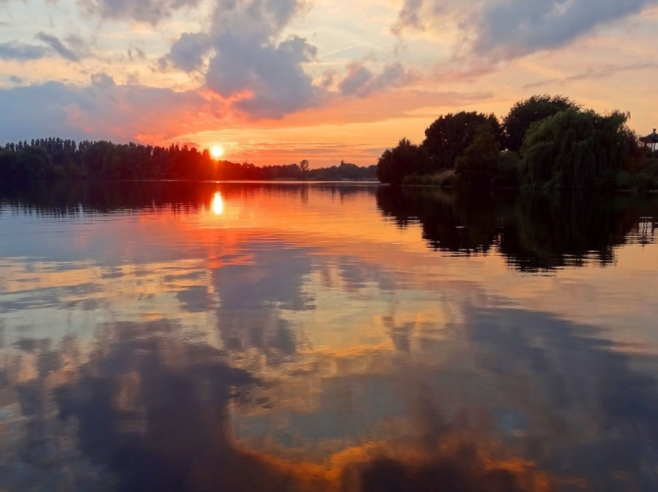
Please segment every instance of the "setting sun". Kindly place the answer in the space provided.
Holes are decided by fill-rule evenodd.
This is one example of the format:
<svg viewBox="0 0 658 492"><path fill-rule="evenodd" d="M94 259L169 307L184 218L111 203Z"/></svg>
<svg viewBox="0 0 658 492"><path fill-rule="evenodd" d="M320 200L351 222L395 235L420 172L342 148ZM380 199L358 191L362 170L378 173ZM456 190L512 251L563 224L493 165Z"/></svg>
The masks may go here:
<svg viewBox="0 0 658 492"><path fill-rule="evenodd" d="M211 156L215 159L219 159L224 153L224 151L222 147L218 146L213 146L210 150Z"/></svg>

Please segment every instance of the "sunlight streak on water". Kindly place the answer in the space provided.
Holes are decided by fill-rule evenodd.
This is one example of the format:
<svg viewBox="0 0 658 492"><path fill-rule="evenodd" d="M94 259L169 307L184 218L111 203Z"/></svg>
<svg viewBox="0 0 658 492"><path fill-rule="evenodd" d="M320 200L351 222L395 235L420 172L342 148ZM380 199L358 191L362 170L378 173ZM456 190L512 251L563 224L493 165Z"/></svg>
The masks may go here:
<svg viewBox="0 0 658 492"><path fill-rule="evenodd" d="M224 212L224 204L221 193L220 192L216 192L213 197L212 202L212 209L213 213L217 216L221 216Z"/></svg>

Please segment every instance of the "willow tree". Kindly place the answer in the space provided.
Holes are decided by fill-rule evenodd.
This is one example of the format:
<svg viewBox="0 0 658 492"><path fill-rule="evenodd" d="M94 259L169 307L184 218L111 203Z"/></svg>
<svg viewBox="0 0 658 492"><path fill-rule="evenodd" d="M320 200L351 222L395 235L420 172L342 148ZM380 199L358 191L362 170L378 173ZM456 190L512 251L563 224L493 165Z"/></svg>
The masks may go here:
<svg viewBox="0 0 658 492"><path fill-rule="evenodd" d="M605 116L600 115L591 110L587 111L572 108L558 113L553 116L532 124L525 137L522 149L524 184L566 189L583 189L596 187L599 181L605 174L614 173L630 167L637 155L638 147L637 140L626 124L627 116L617 111Z"/></svg>

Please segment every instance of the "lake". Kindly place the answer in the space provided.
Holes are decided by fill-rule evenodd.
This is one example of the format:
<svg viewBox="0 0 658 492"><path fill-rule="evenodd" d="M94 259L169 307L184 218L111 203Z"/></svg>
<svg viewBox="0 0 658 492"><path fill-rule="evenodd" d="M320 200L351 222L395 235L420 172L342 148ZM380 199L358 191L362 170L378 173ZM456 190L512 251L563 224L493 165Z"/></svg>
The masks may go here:
<svg viewBox="0 0 658 492"><path fill-rule="evenodd" d="M339 491L343 492L480 491L646 491L658 489L658 198L632 195L562 195L461 192L355 184L84 183L41 183L0 186L0 491Z"/></svg>

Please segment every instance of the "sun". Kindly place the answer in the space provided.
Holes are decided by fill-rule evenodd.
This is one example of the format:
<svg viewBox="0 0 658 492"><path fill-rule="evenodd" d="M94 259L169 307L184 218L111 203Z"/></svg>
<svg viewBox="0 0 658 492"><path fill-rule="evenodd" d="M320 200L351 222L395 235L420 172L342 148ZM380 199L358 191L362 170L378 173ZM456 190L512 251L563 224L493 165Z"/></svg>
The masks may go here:
<svg viewBox="0 0 658 492"><path fill-rule="evenodd" d="M211 146L210 152L211 156L215 159L219 159L224 153L224 151L222 147L216 145L212 147Z"/></svg>

